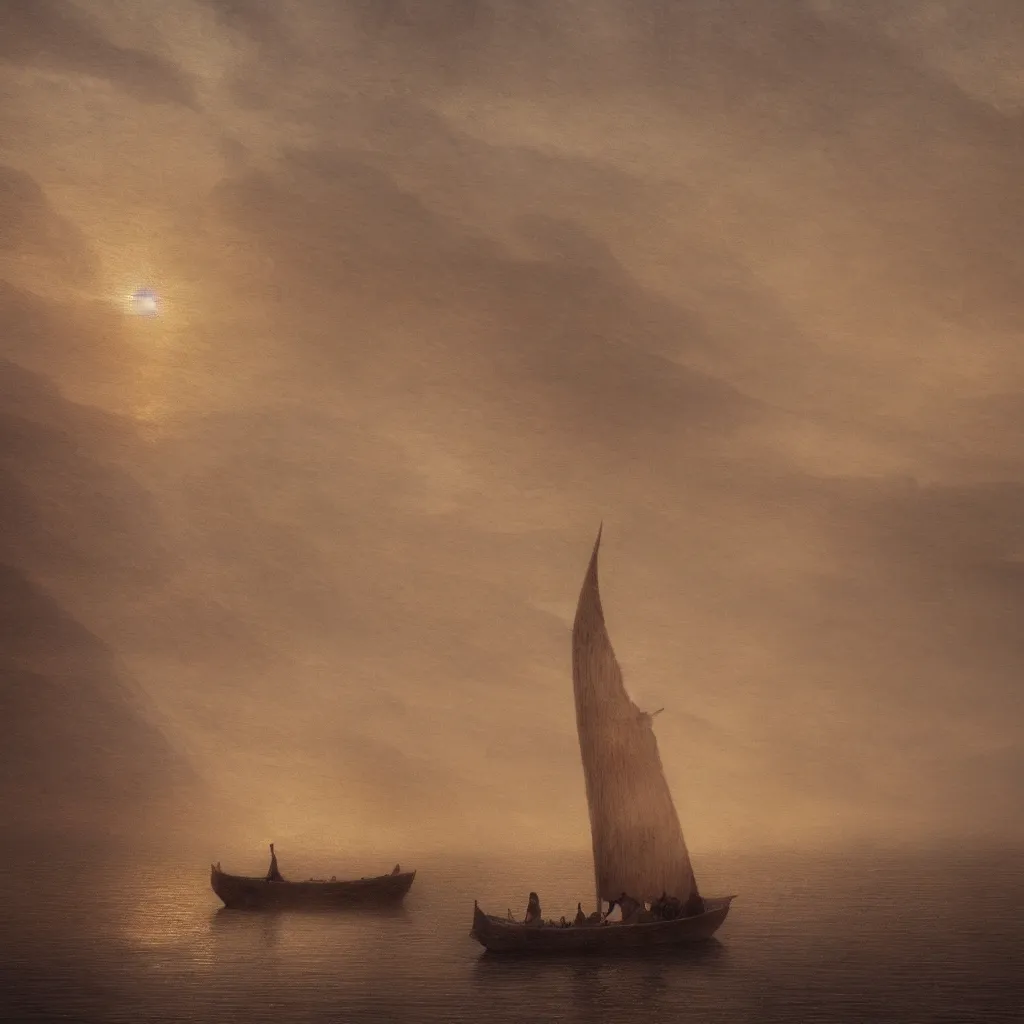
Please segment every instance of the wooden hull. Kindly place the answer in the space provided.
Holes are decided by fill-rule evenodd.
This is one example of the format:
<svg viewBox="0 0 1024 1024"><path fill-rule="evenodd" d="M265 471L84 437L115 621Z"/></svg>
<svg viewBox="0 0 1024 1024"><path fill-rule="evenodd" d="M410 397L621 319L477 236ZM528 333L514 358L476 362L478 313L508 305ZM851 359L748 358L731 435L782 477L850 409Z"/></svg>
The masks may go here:
<svg viewBox="0 0 1024 1024"><path fill-rule="evenodd" d="M636 950L705 941L712 937L726 919L733 897L705 899L706 913L681 919L633 924L614 923L563 927L547 925L529 925L486 914L476 906L471 936L489 951L495 953L566 954Z"/></svg>
<svg viewBox="0 0 1024 1024"><path fill-rule="evenodd" d="M416 871L348 881L330 882L311 881L303 882L281 881L271 882L266 879L231 875L211 866L211 888L227 907L235 909L257 909L299 907L338 907L355 905L399 903L405 896L415 879Z"/></svg>

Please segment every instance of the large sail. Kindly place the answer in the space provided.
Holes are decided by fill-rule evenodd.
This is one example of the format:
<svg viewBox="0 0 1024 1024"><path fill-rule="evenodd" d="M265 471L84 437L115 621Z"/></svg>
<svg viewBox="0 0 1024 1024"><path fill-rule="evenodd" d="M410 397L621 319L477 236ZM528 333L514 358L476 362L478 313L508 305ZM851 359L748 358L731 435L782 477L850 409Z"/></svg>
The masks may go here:
<svg viewBox="0 0 1024 1024"><path fill-rule="evenodd" d="M599 531L579 600L573 631L573 677L577 725L589 807L597 896L609 902L624 893L640 901L652 901L666 892L683 900L697 888L682 831L663 770L650 715L639 710L627 693L605 624L598 586L598 553L601 537Z"/></svg>

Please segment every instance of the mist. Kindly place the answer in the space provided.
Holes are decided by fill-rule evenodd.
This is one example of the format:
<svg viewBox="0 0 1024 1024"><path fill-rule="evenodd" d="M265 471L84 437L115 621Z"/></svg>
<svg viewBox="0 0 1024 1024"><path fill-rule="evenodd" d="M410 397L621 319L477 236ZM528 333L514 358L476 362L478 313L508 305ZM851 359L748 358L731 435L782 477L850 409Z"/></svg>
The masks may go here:
<svg viewBox="0 0 1024 1024"><path fill-rule="evenodd" d="M158 9L118 0L37 0L0 11L0 581L4 800L10 827L157 836L241 858L274 839L281 850L362 851L392 861L410 851L587 849L590 838L572 707L569 628L595 533L604 521L601 585L609 629L634 700L654 711L665 770L692 850L981 840L1021 835L1024 557L1023 142L1024 22L1015 6L908 0L895 4L672 0L292 2L169 0ZM146 285L160 297L158 318L126 317L126 295Z"/></svg>

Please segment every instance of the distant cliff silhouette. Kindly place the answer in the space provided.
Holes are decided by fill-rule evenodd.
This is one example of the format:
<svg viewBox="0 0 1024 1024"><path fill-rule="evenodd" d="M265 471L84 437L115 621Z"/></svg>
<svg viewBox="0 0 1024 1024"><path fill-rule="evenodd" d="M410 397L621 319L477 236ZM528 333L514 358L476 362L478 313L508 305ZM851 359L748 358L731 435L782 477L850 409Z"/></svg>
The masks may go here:
<svg viewBox="0 0 1024 1024"><path fill-rule="evenodd" d="M156 713L108 644L79 622L59 594L77 594L80 602L99 592L130 595L158 584L166 563L150 495L109 457L115 448L132 444L132 426L112 416L67 400L49 379L0 358L0 794L7 828L17 833L61 831L95 836L123 826L141 826L183 788L197 784L188 765L157 725Z"/></svg>
<svg viewBox="0 0 1024 1024"><path fill-rule="evenodd" d="M11 565L0 565L0 792L7 827L28 826L85 828L88 832L140 811L191 781L189 769L145 715L140 696L120 670L110 649L71 617L53 599Z"/></svg>

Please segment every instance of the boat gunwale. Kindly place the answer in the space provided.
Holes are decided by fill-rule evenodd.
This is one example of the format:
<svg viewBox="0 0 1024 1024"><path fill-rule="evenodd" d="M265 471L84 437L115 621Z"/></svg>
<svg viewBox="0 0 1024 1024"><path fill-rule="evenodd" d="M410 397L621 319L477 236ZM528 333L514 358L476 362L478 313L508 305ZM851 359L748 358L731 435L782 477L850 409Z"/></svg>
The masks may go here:
<svg viewBox="0 0 1024 1024"><path fill-rule="evenodd" d="M670 920L623 923L603 921L599 924L571 925L564 927L557 924L540 925L508 920L487 914L475 903L473 926L469 935L490 954L534 954L634 952L647 949L690 946L711 940L728 915L734 896L707 899L711 906L704 913Z"/></svg>
<svg viewBox="0 0 1024 1024"><path fill-rule="evenodd" d="M704 897L705 905L713 904L702 913L665 920L626 922L610 922L605 920L597 924L588 923L584 925L569 924L569 927L578 930L604 928L648 929L676 925L683 921L695 923L729 910L736 894L724 897ZM565 930L562 925L545 923L540 925L530 924L520 921L511 921L506 918L488 914L475 903L475 911L485 918L489 926L494 925L502 927L510 931L519 930L532 932L543 930L548 932Z"/></svg>
<svg viewBox="0 0 1024 1024"><path fill-rule="evenodd" d="M217 897L230 909L258 909L310 907L338 907L350 905L401 903L411 889L416 875L416 871L387 874L368 878L334 881L308 881L270 880L265 877L253 877L232 875L211 864L210 886Z"/></svg>
<svg viewBox="0 0 1024 1024"><path fill-rule="evenodd" d="M339 887L351 887L363 885L379 885L389 882L400 884L408 880L410 887L416 875L416 871L383 874L378 876L370 876L356 879L318 880L314 879L302 880L283 879L275 880L268 879L264 876L245 876L237 875L218 869L216 865L211 865L211 881L216 878L224 879L230 883L240 883L248 885L258 885L277 888L284 886L324 890Z"/></svg>

